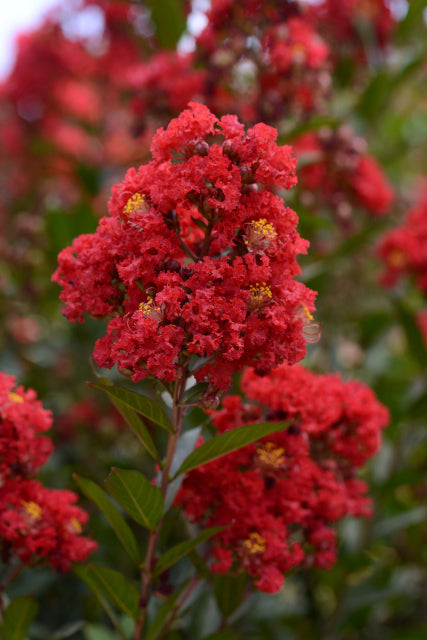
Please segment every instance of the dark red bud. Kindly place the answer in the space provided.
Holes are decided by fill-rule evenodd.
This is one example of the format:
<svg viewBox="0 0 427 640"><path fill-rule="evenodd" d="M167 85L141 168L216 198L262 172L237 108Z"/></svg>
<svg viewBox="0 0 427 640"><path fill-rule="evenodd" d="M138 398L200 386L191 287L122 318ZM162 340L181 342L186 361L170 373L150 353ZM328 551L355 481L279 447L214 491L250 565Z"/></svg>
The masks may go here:
<svg viewBox="0 0 427 640"><path fill-rule="evenodd" d="M202 397L200 403L200 405L203 409L208 410L213 410L217 409L220 403L220 398L214 393L210 392L206 392Z"/></svg>

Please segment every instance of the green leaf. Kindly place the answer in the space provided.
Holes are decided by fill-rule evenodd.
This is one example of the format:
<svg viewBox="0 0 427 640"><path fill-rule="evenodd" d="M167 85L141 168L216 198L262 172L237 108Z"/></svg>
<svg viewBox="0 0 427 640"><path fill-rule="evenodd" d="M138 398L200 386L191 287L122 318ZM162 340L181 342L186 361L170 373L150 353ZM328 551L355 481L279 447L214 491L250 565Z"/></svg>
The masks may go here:
<svg viewBox="0 0 427 640"><path fill-rule="evenodd" d="M147 428L133 409L123 402L117 399L112 399L114 404L133 431L142 445L152 457L154 460L159 461L159 456L154 443Z"/></svg>
<svg viewBox="0 0 427 640"><path fill-rule="evenodd" d="M137 620L140 614L139 599L139 592L136 586L125 579L121 573L111 568L92 563L85 567L81 566L74 569L77 574L96 594L99 592L106 596L108 600L127 615Z"/></svg>
<svg viewBox="0 0 427 640"><path fill-rule="evenodd" d="M109 602L105 597L104 593L97 582L89 572L89 565L75 565L72 570L74 574L88 586L97 598L109 617L112 623L118 632L121 638L123 639L123 633L119 622L116 615Z"/></svg>
<svg viewBox="0 0 427 640"><path fill-rule="evenodd" d="M223 616L227 618L242 604L245 593L245 589L247 584L247 574L245 573L238 576L234 576L227 574L223 576L216 574L214 581L214 588L215 598L219 609Z"/></svg>
<svg viewBox="0 0 427 640"><path fill-rule="evenodd" d="M86 640L117 640L121 637L114 632L102 625L96 624L87 624L84 630L84 633Z"/></svg>
<svg viewBox="0 0 427 640"><path fill-rule="evenodd" d="M153 575L158 575L181 559L187 555L200 544L225 528L223 527L213 527L203 530L195 539L182 542L176 545L164 553L157 563Z"/></svg>
<svg viewBox="0 0 427 640"><path fill-rule="evenodd" d="M210 636L206 636L201 640L237 640L238 637L237 632L233 631L223 631L216 633L208 635Z"/></svg>
<svg viewBox="0 0 427 640"><path fill-rule="evenodd" d="M156 37L161 46L170 49L174 48L184 31L186 26L185 17L182 10L180 0L146 0L146 4L150 10L151 18L155 25L156 29Z"/></svg>
<svg viewBox="0 0 427 640"><path fill-rule="evenodd" d="M393 78L389 72L385 70L382 70L372 77L372 79L363 93L357 108L360 114L369 121L371 121L378 118L382 112L382 108L390 98L393 86Z"/></svg>
<svg viewBox="0 0 427 640"><path fill-rule="evenodd" d="M137 471L112 468L111 472L106 481L106 485L109 492L113 497L134 520L143 526L151 530L155 529L162 515L163 507L163 497L160 489L149 482L144 475Z"/></svg>
<svg viewBox="0 0 427 640"><path fill-rule="evenodd" d="M187 390L184 395L182 401L184 403L190 402L195 398L201 398L203 392L207 390L209 385L207 382L200 382L195 384L188 389Z"/></svg>
<svg viewBox="0 0 427 640"><path fill-rule="evenodd" d="M49 640L65 640L65 639L75 635L78 631L82 630L85 626L85 622L81 620L75 621L62 626L53 633ZM43 635L43 640L46 638L46 635Z"/></svg>
<svg viewBox="0 0 427 640"><path fill-rule="evenodd" d="M288 427L290 423L282 422L276 422L274 423L260 423L245 425L224 433L213 438L199 447L188 456L177 472L176 476L223 456L244 446L260 439L263 437L284 429Z"/></svg>
<svg viewBox="0 0 427 640"><path fill-rule="evenodd" d="M374 534L377 536L389 535L402 530L406 529L411 526L427 521L427 506L422 505L405 512L385 519L377 523L374 527Z"/></svg>
<svg viewBox="0 0 427 640"><path fill-rule="evenodd" d="M427 5L427 0L411 0L409 4L407 13L405 17L398 25L395 34L395 39L397 43L410 36L412 31L421 24L423 23L423 12Z"/></svg>
<svg viewBox="0 0 427 640"><path fill-rule="evenodd" d="M193 223L203 231L205 231L208 229L208 225L206 223L199 219L195 218L192 215L191 217Z"/></svg>
<svg viewBox="0 0 427 640"><path fill-rule="evenodd" d="M100 487L90 480L74 474L73 476L83 494L94 502L102 512L107 519L120 541L134 562L139 565L141 558L139 549L133 533L116 507L111 501L106 494Z"/></svg>
<svg viewBox="0 0 427 640"><path fill-rule="evenodd" d="M173 429L166 412L151 399L129 390L123 387L117 386L106 385L95 383L89 383L89 386L104 391L109 395L113 402L117 400L131 409L142 415L173 434Z"/></svg>
<svg viewBox="0 0 427 640"><path fill-rule="evenodd" d="M147 632L144 636L144 640L155 640L167 622L176 605L178 599L188 582L187 581L180 586L172 595L168 597L158 610L156 615L152 623L149 627Z"/></svg>
<svg viewBox="0 0 427 640"><path fill-rule="evenodd" d="M25 640L30 625L38 613L39 606L35 599L31 596L23 596L12 600L4 613L1 625L1 636L3 640Z"/></svg>
<svg viewBox="0 0 427 640"><path fill-rule="evenodd" d="M404 306L401 301L397 300L395 306L399 319L404 329L408 343L409 348L413 356L423 370L425 370L427 363L427 351L418 325L414 317L413 313Z"/></svg>
<svg viewBox="0 0 427 640"><path fill-rule="evenodd" d="M336 128L342 122L336 118L333 118L329 116L318 116L302 123L296 123L292 128L285 131L284 135L281 135L278 140L278 144L282 145L287 143L291 143L293 139L298 137L307 132L316 131L322 127L328 127Z"/></svg>
<svg viewBox="0 0 427 640"><path fill-rule="evenodd" d="M188 557L191 562L195 568L200 578L204 578L207 580L211 579L212 573L204 560L197 552L193 550L189 553Z"/></svg>

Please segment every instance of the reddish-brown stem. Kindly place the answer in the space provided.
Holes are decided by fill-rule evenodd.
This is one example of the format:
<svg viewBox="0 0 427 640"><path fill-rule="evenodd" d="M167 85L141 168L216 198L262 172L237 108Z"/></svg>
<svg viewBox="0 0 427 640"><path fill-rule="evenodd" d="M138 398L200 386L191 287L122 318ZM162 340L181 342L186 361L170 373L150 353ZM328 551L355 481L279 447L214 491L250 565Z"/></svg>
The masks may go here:
<svg viewBox="0 0 427 640"><path fill-rule="evenodd" d="M186 367L184 367L183 374L180 379L175 382L173 393L172 424L173 428L173 433L169 436L166 453L162 469L160 486L163 497L165 499L170 480L170 472L174 457L179 436L181 432L184 414L186 409L185 405L181 404L184 393L187 380L189 374ZM149 532L146 554L141 570L141 578L140 599L141 613L134 630L133 640L141 640L146 618L148 601L151 589L151 574L153 567L154 556L163 523L162 517L155 530ZM202 259L208 251L211 239L211 235L215 220L211 219L207 228L202 249L198 257L181 241L181 246L190 258L196 261ZM186 589L183 595L188 591Z"/></svg>
<svg viewBox="0 0 427 640"><path fill-rule="evenodd" d="M162 640L179 613L182 607L185 603L188 598L192 593L197 585L200 579L201 578L197 575L192 578L192 579L187 586L178 600L167 622L164 626L157 640Z"/></svg>
<svg viewBox="0 0 427 640"><path fill-rule="evenodd" d="M179 381L175 381L173 396L172 421L173 431L169 436L166 453L162 469L160 486L163 497L165 499L170 479L170 473L177 444L181 430L185 408L180 404L184 393L188 374L185 372ZM134 631L133 640L141 640L146 618L148 601L151 590L151 576L156 548L163 523L162 517L155 530L149 533L145 558L141 571L141 579L140 598L141 614L135 626Z"/></svg>

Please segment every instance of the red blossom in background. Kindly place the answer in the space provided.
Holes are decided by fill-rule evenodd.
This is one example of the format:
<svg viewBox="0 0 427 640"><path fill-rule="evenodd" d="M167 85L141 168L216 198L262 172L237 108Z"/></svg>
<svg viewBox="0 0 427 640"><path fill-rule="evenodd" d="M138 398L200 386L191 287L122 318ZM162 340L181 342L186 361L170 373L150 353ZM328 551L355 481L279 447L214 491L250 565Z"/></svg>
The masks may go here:
<svg viewBox="0 0 427 640"><path fill-rule="evenodd" d="M122 183L115 186L109 205L110 216L102 218L95 234L79 236L59 257L59 267L52 278L63 287L61 298L66 304L64 313L72 321L83 321L83 312L98 318L111 316L106 335L96 343L94 356L98 366L111 368L116 362L120 370L138 381L149 375L169 381L176 379L193 356L210 359L194 373L198 380L209 380L213 388L226 389L232 373L251 363L265 374L284 360L293 363L304 357L305 349L303 331L312 310L315 293L293 278L300 272L295 256L306 250L307 244L296 232L297 217L274 193L276 188L290 189L296 182L295 163L289 146L276 146L277 131L261 123L246 132L235 116L225 116L219 120L203 105L193 103L182 114L154 136L152 144L153 161L136 169L130 169Z"/></svg>
<svg viewBox="0 0 427 640"><path fill-rule="evenodd" d="M69 571L73 562L82 562L97 549L97 543L81 535L82 529L88 518L87 513L75 504L78 498L76 494L67 490L48 489L36 480L23 480L15 478L0 489L0 537L7 554L14 553L25 564L34 567L47 561L56 571Z"/></svg>
<svg viewBox="0 0 427 640"><path fill-rule="evenodd" d="M79 437L83 432L90 432L101 435L104 433L110 433L116 435L125 430L126 424L120 413L114 407L104 408L92 398L87 398L73 404L65 411L57 417L55 432L64 441L72 441Z"/></svg>
<svg viewBox="0 0 427 640"><path fill-rule="evenodd" d="M418 201L407 213L403 224L389 231L383 236L378 249L379 256L384 263L386 270L382 278L383 283L388 286L394 285L399 278L404 275L414 277L417 285L423 293L427 294L427 188L425 184L421 190Z"/></svg>
<svg viewBox="0 0 427 640"><path fill-rule="evenodd" d="M51 413L43 408L33 389L25 390L21 387L15 387L15 378L0 372L0 541L3 553L3 561L7 564L13 552L24 564L33 566L48 561L56 570L65 571L71 569L71 563L85 560L98 546L95 542L80 535L88 517L86 512L74 504L78 496L71 491L48 489L35 479L38 468L46 462L52 451L52 443L47 437L38 435L51 427L52 422Z"/></svg>
<svg viewBox="0 0 427 640"><path fill-rule="evenodd" d="M366 60L366 45L385 48L391 39L395 25L388 0L321 0L323 1L308 4L306 17L331 44L335 59L344 58L351 58L358 62Z"/></svg>
<svg viewBox="0 0 427 640"><path fill-rule="evenodd" d="M41 434L52 427L52 417L50 411L45 410L37 399L35 391L31 389L25 390L21 387L14 388L16 380L12 377L0 372L0 420L1 424L0 443L0 486L7 478L17 475L27 478L35 475L39 467L43 465L49 457L53 448L51 440L47 437Z"/></svg>
<svg viewBox="0 0 427 640"><path fill-rule="evenodd" d="M219 573L247 571L255 580L255 584L261 591L276 592L282 585L285 573L295 567L330 568L336 559L335 532L330 525L346 515L368 516L371 510L365 483L357 479L356 472L379 448L382 428L387 425L389 417L387 409L377 401L371 389L359 382L343 382L338 375L316 375L300 366L282 365L261 379L251 368L242 377L242 387L250 404L238 396L225 397L222 410L212 412L212 420L218 432L225 432L245 424L267 420L287 420L291 423L287 429L187 473L176 500L185 510L190 519L208 526L225 525L225 529L216 535L213 550L214 563L212 569Z"/></svg>
<svg viewBox="0 0 427 640"><path fill-rule="evenodd" d="M196 40L195 58L205 69L204 102L217 113L235 112L245 123L266 122L280 128L285 118L306 117L311 113L324 110L330 91L331 80L329 59L330 55L329 46L320 36L304 17L304 13L296 2L263 2L262 11L259 2L245 1L240 3L218 0L213 2L208 15L208 24Z"/></svg>
<svg viewBox="0 0 427 640"><path fill-rule="evenodd" d="M374 216L387 214L394 199L394 192L377 160L366 152L366 143L362 138L356 137L348 126L343 126L335 131L326 127L316 134L310 133L305 134L293 142L297 152L301 154L307 153L308 163L299 170L299 185L305 199L312 209L323 205L329 208L340 222L347 223L351 220L352 208L362 208Z"/></svg>
<svg viewBox="0 0 427 640"><path fill-rule="evenodd" d="M306 116L311 112L318 112L324 109L331 85L331 77L329 71L330 49L326 42L317 34L309 23L298 17L291 17L287 21L269 28L262 39L262 52L260 56L262 64L259 76L259 117L275 120L287 115L294 117L298 113Z"/></svg>

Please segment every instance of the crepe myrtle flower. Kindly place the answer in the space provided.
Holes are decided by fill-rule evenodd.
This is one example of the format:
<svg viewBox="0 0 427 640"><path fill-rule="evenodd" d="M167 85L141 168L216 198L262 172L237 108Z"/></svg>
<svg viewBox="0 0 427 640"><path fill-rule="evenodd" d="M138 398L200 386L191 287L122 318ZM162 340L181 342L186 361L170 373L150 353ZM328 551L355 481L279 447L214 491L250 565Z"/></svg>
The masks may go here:
<svg viewBox="0 0 427 640"><path fill-rule="evenodd" d="M201 358L193 369L197 380L209 381L211 389L224 390L229 386L231 374L249 364L264 374L283 361L292 364L304 358L306 318L300 312L302 305L310 316L314 309L315 293L294 278L300 271L295 256L306 251L308 244L297 232L298 216L285 205L278 192L296 185L295 160L290 147L276 145L277 130L261 123L246 131L235 115L227 115L218 120L203 104L191 103L166 129L158 129L151 146L152 161L136 169L129 169L122 183L115 185L109 204L109 214L102 218L95 233L78 236L59 256L59 265L52 279L63 287L61 298L65 304L64 314L69 320L83 322L83 313L96 318L109 318L107 333L95 344L94 359L100 367L112 368L115 364L136 383L149 375L170 382L180 377L191 359Z"/></svg>
<svg viewBox="0 0 427 640"><path fill-rule="evenodd" d="M70 570L72 562L84 561L97 547L97 542L80 535L88 518L87 513L75 504L79 496L70 491L46 488L36 478L38 468L46 462L52 451L53 447L50 439L42 434L52 426L52 414L42 406L33 389L25 389L21 386L16 387L15 378L0 371L0 547L4 564L15 556L26 566L39 566L47 563L60 572Z"/></svg>
<svg viewBox="0 0 427 640"><path fill-rule="evenodd" d="M417 200L407 213L402 224L387 231L380 240L378 254L384 265L384 272L382 276L382 281L384 285L391 287L404 277L412 277L420 290L426 295L427 291L427 182L424 178Z"/></svg>
<svg viewBox="0 0 427 640"><path fill-rule="evenodd" d="M330 568L336 560L336 534L332 524L347 515L369 516L371 511L366 484L357 478L357 471L380 447L382 428L387 425L389 418L387 409L379 403L371 389L358 381L344 382L338 374L317 375L298 365L283 364L261 379L253 369L246 370L242 378L242 388L246 396L225 396L221 409L211 412L212 422L219 434L253 422L286 420L290 422L288 428L191 471L186 475L176 500L191 520L207 527L225 526L213 539L211 565L213 572L238 574L246 570L259 590L272 593L281 589L285 575L291 568Z"/></svg>
<svg viewBox="0 0 427 640"><path fill-rule="evenodd" d="M26 477L34 476L39 468L48 460L53 448L52 441L42 434L51 428L52 424L51 412L43 408L33 389L26 390L21 386L16 387L15 378L0 371L0 477L2 481L15 475Z"/></svg>

